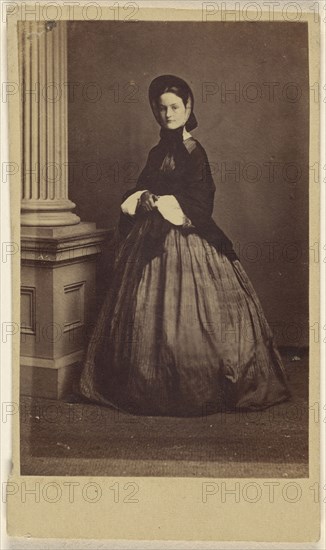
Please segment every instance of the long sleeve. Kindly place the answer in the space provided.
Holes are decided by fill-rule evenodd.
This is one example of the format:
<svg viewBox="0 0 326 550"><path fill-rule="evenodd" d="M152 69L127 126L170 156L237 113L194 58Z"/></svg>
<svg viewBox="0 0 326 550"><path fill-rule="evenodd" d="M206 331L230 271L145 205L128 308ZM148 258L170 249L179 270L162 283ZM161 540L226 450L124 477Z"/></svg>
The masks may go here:
<svg viewBox="0 0 326 550"><path fill-rule="evenodd" d="M191 225L191 221L184 213L178 201L174 195L164 195L159 197L156 203L157 208L160 213L163 217L165 219L174 225L179 226L188 227Z"/></svg>
<svg viewBox="0 0 326 550"><path fill-rule="evenodd" d="M120 210L120 217L118 227L118 233L121 238L125 238L132 230L139 217L146 219L150 215L152 222L152 234L147 236L147 240L149 244L149 249L148 254L153 254L156 245L159 252L163 237L167 232L170 226L170 222L161 215L158 209L154 209L152 213L147 213L137 210L138 200L142 193L147 190L155 194L159 194L157 188L159 177L158 169L159 163L157 158L161 153L156 145L149 152L146 163L139 176L135 187L125 192L122 198Z"/></svg>
<svg viewBox="0 0 326 550"><path fill-rule="evenodd" d="M180 191L175 193L176 198L185 215L190 219L198 234L214 245L217 250L228 257L231 261L238 259L230 240L212 218L214 204L215 186L206 153L202 146L197 141L197 147L190 153L185 176L185 184Z"/></svg>
<svg viewBox="0 0 326 550"><path fill-rule="evenodd" d="M122 197L121 202L121 206L130 196L139 191L143 191L147 190L151 191L151 187L155 181L156 175L153 170L153 166L152 159L156 146L149 151L146 163L139 175L135 187L127 190ZM130 203L126 203L127 205L132 204Z"/></svg>
<svg viewBox="0 0 326 550"><path fill-rule="evenodd" d="M157 178L157 173L156 166L154 160L156 156L157 150L157 146L154 146L149 152L145 165L140 174L137 180L136 186L133 191L135 191L143 189L151 191L154 185Z"/></svg>
<svg viewBox="0 0 326 550"><path fill-rule="evenodd" d="M206 153L204 149L199 145L193 150L189 156L189 161L187 167L187 171L185 175L185 184L180 192L175 193L176 198L185 215L189 218L194 226L198 228L205 227L210 223L214 202L215 187Z"/></svg>
<svg viewBox="0 0 326 550"><path fill-rule="evenodd" d="M121 205L121 211L125 214L129 215L130 216L134 216L136 212L138 201L140 197L146 190L140 190L135 192L124 200Z"/></svg>
<svg viewBox="0 0 326 550"><path fill-rule="evenodd" d="M153 180L151 159L154 148L149 151L146 163L139 176L135 187L126 191L121 199L120 216L118 226L118 233L121 238L125 238L133 228L136 218L137 203L140 196L145 190L150 190L150 188L147 184Z"/></svg>

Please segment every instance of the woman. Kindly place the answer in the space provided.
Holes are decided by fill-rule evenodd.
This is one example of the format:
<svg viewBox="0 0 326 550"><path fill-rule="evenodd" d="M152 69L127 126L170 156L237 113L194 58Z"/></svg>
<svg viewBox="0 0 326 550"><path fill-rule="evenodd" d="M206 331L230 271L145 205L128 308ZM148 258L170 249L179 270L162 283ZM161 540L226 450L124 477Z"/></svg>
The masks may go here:
<svg viewBox="0 0 326 550"><path fill-rule="evenodd" d="M122 199L120 220L116 235L116 254L113 277L86 354L79 386L80 393L89 399L137 414L180 416L202 415L209 411L243 409L258 410L286 400L290 395L284 368L257 296L233 249L230 241L212 219L215 188L205 150L189 132L198 125L193 111L194 101L192 91L185 81L172 75L163 75L153 80L149 89L149 100L155 117L161 127L159 143L150 150L147 161L135 188L126 193Z"/></svg>

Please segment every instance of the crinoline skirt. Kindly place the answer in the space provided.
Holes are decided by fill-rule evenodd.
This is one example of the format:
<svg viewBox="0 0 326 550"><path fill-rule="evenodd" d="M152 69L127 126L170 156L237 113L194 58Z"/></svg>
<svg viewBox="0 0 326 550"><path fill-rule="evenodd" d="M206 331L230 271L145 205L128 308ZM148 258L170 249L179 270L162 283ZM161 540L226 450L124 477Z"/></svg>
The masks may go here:
<svg viewBox="0 0 326 550"><path fill-rule="evenodd" d="M78 391L89 399L136 414L179 416L204 415L223 410L260 410L288 399L290 395L286 372L258 298L239 260L232 261L195 232L172 226L165 238L163 252L143 265L138 261L144 236L141 225L133 230L127 251L118 258L111 288L103 305L87 350Z"/></svg>

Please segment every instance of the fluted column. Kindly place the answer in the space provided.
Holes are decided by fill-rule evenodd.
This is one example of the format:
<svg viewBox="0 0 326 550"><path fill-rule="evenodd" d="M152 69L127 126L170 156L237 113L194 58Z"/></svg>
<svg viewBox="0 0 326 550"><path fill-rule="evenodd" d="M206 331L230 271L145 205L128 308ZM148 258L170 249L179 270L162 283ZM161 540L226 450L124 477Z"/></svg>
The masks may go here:
<svg viewBox="0 0 326 550"><path fill-rule="evenodd" d="M76 205L68 199L68 153L67 130L67 37L66 22L27 21L19 25L20 52L20 73L22 96L21 112L22 120L22 184L21 225L26 226L61 226L78 224L81 219L72 212Z"/></svg>

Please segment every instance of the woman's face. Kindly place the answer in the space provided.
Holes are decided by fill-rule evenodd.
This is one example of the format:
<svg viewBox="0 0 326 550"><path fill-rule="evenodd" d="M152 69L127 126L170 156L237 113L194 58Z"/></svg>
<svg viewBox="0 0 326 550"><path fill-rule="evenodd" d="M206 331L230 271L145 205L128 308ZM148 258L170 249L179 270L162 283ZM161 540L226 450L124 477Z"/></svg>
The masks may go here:
<svg viewBox="0 0 326 550"><path fill-rule="evenodd" d="M171 92L166 92L159 97L158 103L160 122L161 126L167 129L176 129L182 126L184 126L187 121L188 116L183 100L178 96Z"/></svg>

